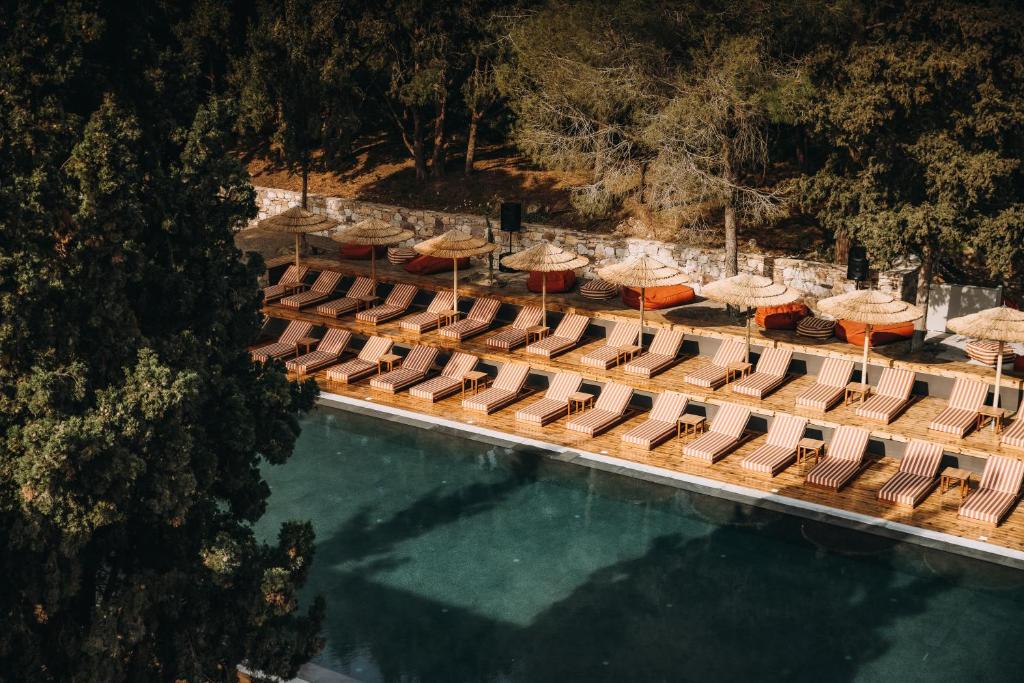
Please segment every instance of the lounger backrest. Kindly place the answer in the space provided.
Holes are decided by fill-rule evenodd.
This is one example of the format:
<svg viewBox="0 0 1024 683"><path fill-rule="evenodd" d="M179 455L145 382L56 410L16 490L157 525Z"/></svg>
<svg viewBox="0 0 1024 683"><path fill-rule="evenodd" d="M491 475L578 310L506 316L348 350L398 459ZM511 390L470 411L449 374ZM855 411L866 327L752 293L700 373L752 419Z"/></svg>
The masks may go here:
<svg viewBox="0 0 1024 683"><path fill-rule="evenodd" d="M686 409L688 402L688 398L684 395L678 392L670 391L665 391L660 394L655 401L650 414L650 419L655 421L664 422L675 424Z"/></svg>
<svg viewBox="0 0 1024 683"><path fill-rule="evenodd" d="M564 373L560 373L552 380L545 393L545 398L557 401L563 402L567 401L569 395L578 391L582 382L582 376L577 373L569 372Z"/></svg>
<svg viewBox="0 0 1024 683"><path fill-rule="evenodd" d="M290 322L280 337L278 342L289 344L294 344L300 339L308 336L312 328L312 324L308 322L294 320Z"/></svg>
<svg viewBox="0 0 1024 683"><path fill-rule="evenodd" d="M913 371L894 368L886 368L883 372L876 391L877 395L896 398L903 400L909 398L913 385L915 374Z"/></svg>
<svg viewBox="0 0 1024 683"><path fill-rule="evenodd" d="M351 339L351 333L347 330L337 328L333 328L328 330L318 345L317 350L336 355L341 353L348 345Z"/></svg>
<svg viewBox="0 0 1024 683"><path fill-rule="evenodd" d="M666 328L662 328L657 331L649 349L651 354L675 357L678 353L683 343L686 334L682 331Z"/></svg>
<svg viewBox="0 0 1024 683"><path fill-rule="evenodd" d="M837 429L829 446L827 456L844 460L861 461L867 448L869 437L869 431L858 427L843 425Z"/></svg>
<svg viewBox="0 0 1024 683"><path fill-rule="evenodd" d="M710 431L728 436L732 438L737 439L741 436L749 420L750 410L744 406L726 403L722 406L716 414L710 428Z"/></svg>
<svg viewBox="0 0 1024 683"><path fill-rule="evenodd" d="M833 387L844 387L848 385L854 368L854 362L850 360L838 358L826 358L816 379L817 384Z"/></svg>
<svg viewBox="0 0 1024 683"><path fill-rule="evenodd" d="M498 299L483 298L476 301L467 315L467 318L479 322L488 323L492 322L500 307L501 303Z"/></svg>
<svg viewBox="0 0 1024 683"><path fill-rule="evenodd" d="M346 298L358 298L371 295L374 285L373 281L368 278L362 277L357 277L348 290L346 294Z"/></svg>
<svg viewBox="0 0 1024 683"><path fill-rule="evenodd" d="M766 438L767 444L788 449L795 449L798 443L803 436L807 422L807 418L785 414L777 414L773 419Z"/></svg>
<svg viewBox="0 0 1024 683"><path fill-rule="evenodd" d="M415 346L410 351L403 361L402 367L406 369L418 371L427 371L434 363L438 354L438 349L424 346Z"/></svg>
<svg viewBox="0 0 1024 683"><path fill-rule="evenodd" d="M910 441L900 464L899 471L931 478L937 476L943 454L943 450L941 445L921 440L915 439Z"/></svg>
<svg viewBox="0 0 1024 683"><path fill-rule="evenodd" d="M746 348L743 342L729 339L723 341L717 350L712 360L713 365L721 367L725 367L731 364L743 361L746 353Z"/></svg>
<svg viewBox="0 0 1024 683"><path fill-rule="evenodd" d="M617 322L608 335L606 345L610 347L617 348L623 346L635 344L639 331L639 323Z"/></svg>
<svg viewBox="0 0 1024 683"><path fill-rule="evenodd" d="M437 292L435 296L427 308L427 312L435 313L444 311L451 310L454 300L452 291L443 291Z"/></svg>
<svg viewBox="0 0 1024 683"><path fill-rule="evenodd" d="M311 286L310 289L319 293L330 294L334 292L343 275L339 272L333 271L322 271Z"/></svg>
<svg viewBox="0 0 1024 683"><path fill-rule="evenodd" d="M595 409L603 410L618 414L624 412L632 397L633 393L633 388L624 384L613 382L608 382L603 388L595 403Z"/></svg>
<svg viewBox="0 0 1024 683"><path fill-rule="evenodd" d="M988 389L987 385L979 381L966 378L957 378L949 398L948 404L950 408L973 411L977 411L984 403L987 396Z"/></svg>
<svg viewBox="0 0 1024 683"><path fill-rule="evenodd" d="M518 392L524 384L530 372L530 366L523 363L506 363L499 371L493 384L494 388L512 392Z"/></svg>
<svg viewBox="0 0 1024 683"><path fill-rule="evenodd" d="M567 314L562 319L554 331L552 336L568 339L574 341L578 341L586 330L590 322L588 317L576 314Z"/></svg>
<svg viewBox="0 0 1024 683"><path fill-rule="evenodd" d="M455 379L460 379L469 372L472 371L479 361L479 357L469 354L460 352L456 352L451 357L446 364L442 371L442 375L448 377Z"/></svg>
<svg viewBox="0 0 1024 683"><path fill-rule="evenodd" d="M389 338L378 336L371 336L364 345L357 357L359 359L368 362L375 363L382 356L386 354L392 349L393 341Z"/></svg>
<svg viewBox="0 0 1024 683"><path fill-rule="evenodd" d="M386 304L400 309L404 309L409 307L417 292L417 287L407 284L398 284L393 287L385 302Z"/></svg>
<svg viewBox="0 0 1024 683"><path fill-rule="evenodd" d="M759 358L756 368L756 372L778 377L783 376L787 373L792 357L792 351L787 349L766 349Z"/></svg>
<svg viewBox="0 0 1024 683"><path fill-rule="evenodd" d="M993 489L998 491L1015 495L1019 493L1024 475L1024 461L1012 457L996 456L989 456L982 475L980 485L981 489Z"/></svg>
<svg viewBox="0 0 1024 683"><path fill-rule="evenodd" d="M299 282L304 278L308 268L305 266L296 267L295 265L289 265L278 281L278 284L292 283Z"/></svg>
<svg viewBox="0 0 1024 683"><path fill-rule="evenodd" d="M541 307L535 306L524 306L517 315L512 324L513 329L524 330L539 325L543 317L543 311Z"/></svg>

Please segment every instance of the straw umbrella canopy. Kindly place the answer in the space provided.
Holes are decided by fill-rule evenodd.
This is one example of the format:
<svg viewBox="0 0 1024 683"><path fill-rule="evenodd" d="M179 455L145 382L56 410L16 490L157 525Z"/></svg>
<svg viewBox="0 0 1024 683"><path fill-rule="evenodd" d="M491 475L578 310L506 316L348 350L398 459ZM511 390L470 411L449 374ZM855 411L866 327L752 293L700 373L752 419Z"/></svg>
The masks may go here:
<svg viewBox="0 0 1024 683"><path fill-rule="evenodd" d="M913 322L921 318L924 314L921 309L890 294L876 290L858 290L820 300L817 309L838 319L846 319L865 324L863 355L862 386L868 386L868 360L871 326L882 324L886 325Z"/></svg>
<svg viewBox="0 0 1024 683"><path fill-rule="evenodd" d="M332 239L340 243L370 246L375 248L371 248L371 278L375 287L376 283L375 264L376 247L398 244L407 240L414 236L413 231L401 227L377 218L368 218L352 225L343 227L333 235Z"/></svg>
<svg viewBox="0 0 1024 683"><path fill-rule="evenodd" d="M598 276L606 281L629 287L635 287L641 289L640 306L640 325L639 346L643 346L644 317L645 313L644 302L646 288L681 284L689 282L688 277L677 268L663 263L655 259L644 256L597 269Z"/></svg>
<svg viewBox="0 0 1024 683"><path fill-rule="evenodd" d="M993 405L994 409L999 407L1000 393L999 395L1003 361L1003 343L1024 342L1024 312L1003 306L999 306L947 321L947 327L952 331L966 336L999 342Z"/></svg>
<svg viewBox="0 0 1024 683"><path fill-rule="evenodd" d="M545 274L542 280L542 297L543 325L546 327L546 273L573 270L586 266L589 262L588 258L571 251L566 250L549 243L541 243L522 251L502 258L501 263L506 267L521 271L537 271Z"/></svg>
<svg viewBox="0 0 1024 683"><path fill-rule="evenodd" d="M728 304L746 308L746 361L750 361L750 310L764 306L780 306L792 303L802 298L802 293L783 284L773 282L770 278L743 273L710 283L701 289L702 296Z"/></svg>
<svg viewBox="0 0 1024 683"><path fill-rule="evenodd" d="M301 235L329 230L337 226L338 222L324 215L311 212L301 207L292 207L276 215L263 220L256 226L260 230L278 233L289 233L295 235L295 265L299 265L300 248L299 241Z"/></svg>
<svg viewBox="0 0 1024 683"><path fill-rule="evenodd" d="M454 229L414 245L414 250L421 254L442 258L449 258L453 260L453 310L458 312L458 259L486 254L497 248L496 244L488 242L483 238Z"/></svg>

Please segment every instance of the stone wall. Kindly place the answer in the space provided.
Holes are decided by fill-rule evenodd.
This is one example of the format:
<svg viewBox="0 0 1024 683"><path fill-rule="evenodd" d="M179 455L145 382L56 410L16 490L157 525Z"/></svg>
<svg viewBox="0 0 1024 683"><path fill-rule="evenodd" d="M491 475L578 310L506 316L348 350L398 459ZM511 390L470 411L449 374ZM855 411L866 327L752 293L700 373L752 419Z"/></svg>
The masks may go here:
<svg viewBox="0 0 1024 683"><path fill-rule="evenodd" d="M588 232L534 223L525 223L517 238L517 248L525 248L540 242L552 242L590 257L592 262L583 272L590 276L596 267L634 255L645 254L685 271L699 292L701 285L725 277L725 250L688 246L613 234ZM484 216L412 209L344 198L309 195L309 210L327 215L345 225L371 217L396 222L416 231L416 241L456 228L482 236L486 233L488 221ZM800 290L812 298L822 298L854 289L855 283L845 278L845 268L826 263L741 252L739 256L739 271L769 277ZM257 186L258 221L300 204L301 193ZM878 273L879 289L900 293L903 298L912 297L917 268L906 268ZM497 222L491 222L495 241L505 238L507 234L499 232Z"/></svg>

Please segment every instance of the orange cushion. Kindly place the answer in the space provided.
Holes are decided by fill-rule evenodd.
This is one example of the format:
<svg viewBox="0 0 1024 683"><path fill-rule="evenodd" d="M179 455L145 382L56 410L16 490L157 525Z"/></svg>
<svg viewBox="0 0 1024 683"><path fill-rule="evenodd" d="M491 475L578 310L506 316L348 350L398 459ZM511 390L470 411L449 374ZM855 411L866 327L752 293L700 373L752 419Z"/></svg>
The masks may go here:
<svg viewBox="0 0 1024 683"><path fill-rule="evenodd" d="M780 306L768 307L760 307L756 309L755 318L756 324L766 329L795 329L799 322L810 314L808 307L800 302Z"/></svg>
<svg viewBox="0 0 1024 683"><path fill-rule="evenodd" d="M1024 373L1024 354L1016 358L1014 362L1013 369L1014 372L1019 372Z"/></svg>
<svg viewBox="0 0 1024 683"><path fill-rule="evenodd" d="M695 293L693 289L685 285L679 285L647 288L644 292L644 309L653 310L672 307L687 303L694 299ZM640 288L623 287L621 291L622 302L629 308L640 309Z"/></svg>
<svg viewBox="0 0 1024 683"><path fill-rule="evenodd" d="M405 263L403 267L410 273L422 275L439 273L453 270L453 259L441 258L425 255L421 255ZM458 265L460 269L468 267L471 259L467 258L458 259Z"/></svg>
<svg viewBox="0 0 1024 683"><path fill-rule="evenodd" d="M872 327L869 345L873 347L908 339L913 336L914 328L914 323L902 323L893 325L877 325ZM864 324L847 320L838 320L835 329L835 335L840 339L857 346L863 346L865 326Z"/></svg>
<svg viewBox="0 0 1024 683"><path fill-rule="evenodd" d="M537 271L531 271L528 276L527 285L529 291L534 292L541 292L543 282L546 276L546 284L547 292L551 293L566 292L571 290L575 286L576 276L573 270L555 271L544 273Z"/></svg>
<svg viewBox="0 0 1024 683"><path fill-rule="evenodd" d="M341 258L350 259L364 259L369 260L371 255L371 250L375 248L369 245L340 244L340 254ZM387 250L387 246L378 246L376 249L376 256L379 258L386 256Z"/></svg>

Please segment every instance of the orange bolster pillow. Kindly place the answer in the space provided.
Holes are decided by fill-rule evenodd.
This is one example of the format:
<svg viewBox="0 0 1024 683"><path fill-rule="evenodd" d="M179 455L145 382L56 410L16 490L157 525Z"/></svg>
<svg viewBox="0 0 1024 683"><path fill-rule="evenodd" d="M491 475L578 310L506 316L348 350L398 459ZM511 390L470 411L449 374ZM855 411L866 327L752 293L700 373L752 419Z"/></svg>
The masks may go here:
<svg viewBox="0 0 1024 683"><path fill-rule="evenodd" d="M380 258L387 255L387 246L379 246L375 247L368 245L340 244L340 254L341 258L350 259L370 259L372 250L376 249L376 256Z"/></svg>
<svg viewBox="0 0 1024 683"><path fill-rule="evenodd" d="M542 285L545 279L547 292L552 293L566 292L572 290L576 281L576 276L574 270L567 270L565 271L554 271L545 273L537 271L531 271L528 276L527 285L529 291L537 293L542 292Z"/></svg>
<svg viewBox="0 0 1024 683"><path fill-rule="evenodd" d="M787 329L794 330L799 322L810 314L808 307L799 301L790 304L768 307L757 307L755 314L755 323L762 328L780 330Z"/></svg>
<svg viewBox="0 0 1024 683"><path fill-rule="evenodd" d="M681 284L661 287L653 287L644 289L644 309L649 310L654 310L672 307L691 302L695 297L695 292L691 287ZM621 298L624 305L636 309L640 309L640 288L622 287Z"/></svg>
<svg viewBox="0 0 1024 683"><path fill-rule="evenodd" d="M403 264L406 271L413 274L424 275L452 271L453 267L453 259L441 258L425 255L421 255ZM458 265L460 269L468 267L471 260L467 257L458 259Z"/></svg>
<svg viewBox="0 0 1024 683"><path fill-rule="evenodd" d="M873 347L910 339L914 332L914 323L900 323L892 325L878 325L872 326L871 335L869 346ZM857 346L864 346L865 324L847 320L838 320L835 329L835 334L839 339Z"/></svg>

